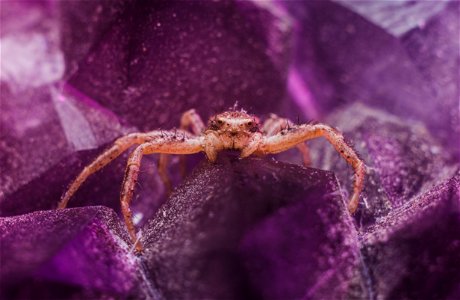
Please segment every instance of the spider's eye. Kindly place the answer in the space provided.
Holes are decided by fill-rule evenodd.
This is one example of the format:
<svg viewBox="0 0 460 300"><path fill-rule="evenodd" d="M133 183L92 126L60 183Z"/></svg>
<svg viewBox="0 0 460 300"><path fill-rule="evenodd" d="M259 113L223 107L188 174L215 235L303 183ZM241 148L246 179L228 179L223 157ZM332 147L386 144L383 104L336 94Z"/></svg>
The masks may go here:
<svg viewBox="0 0 460 300"><path fill-rule="evenodd" d="M219 125L222 125L223 123L223 121L221 120L219 120L217 121Z"/></svg>
<svg viewBox="0 0 460 300"><path fill-rule="evenodd" d="M218 130L219 127L217 125L215 120L212 120L210 123L209 129L210 128L212 130Z"/></svg>
<svg viewBox="0 0 460 300"><path fill-rule="evenodd" d="M253 132L258 132L259 128L258 129L258 125L257 123L253 121L249 121L247 124L248 128L249 126L249 131L255 133Z"/></svg>

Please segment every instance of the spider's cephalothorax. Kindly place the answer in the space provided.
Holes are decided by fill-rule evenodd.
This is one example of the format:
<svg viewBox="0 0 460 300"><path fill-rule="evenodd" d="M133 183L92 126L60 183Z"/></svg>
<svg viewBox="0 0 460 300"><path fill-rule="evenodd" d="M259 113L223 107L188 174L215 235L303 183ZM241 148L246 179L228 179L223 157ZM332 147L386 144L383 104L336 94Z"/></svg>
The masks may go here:
<svg viewBox="0 0 460 300"><path fill-rule="evenodd" d="M260 131L259 124L259 120L254 116L248 114L244 111L231 111L213 116L209 121L208 130L212 130L222 134L226 133L232 136L236 136L237 134L242 133L246 135Z"/></svg>
<svg viewBox="0 0 460 300"><path fill-rule="evenodd" d="M207 157L213 161L215 157L212 152L226 149L233 150L242 150L252 143L255 136L260 136L259 122L257 118L248 114L244 111L229 111L214 116L210 118L207 130L204 132L211 147L206 153L212 155Z"/></svg>
<svg viewBox="0 0 460 300"><path fill-rule="evenodd" d="M350 146L345 142L341 133L337 130L324 124L309 124L295 125L289 120L280 118L273 114L260 126L258 118L250 115L243 111L229 111L210 117L207 129L198 114L192 109L182 114L180 130L167 131L157 130L146 133L135 133L122 137L115 141L114 145L99 156L78 175L61 198L58 208L65 208L68 202L88 176L102 168L129 148L135 144L139 145L131 154L128 161L122 187L121 198L121 208L129 232L137 251L142 251L142 245L136 236L136 232L132 218L130 207L134 189L138 176L142 156L147 154L160 153L158 171L166 187L170 189L170 182L167 172L168 154L177 154L181 155L205 152L209 161L214 162L219 152L226 149L239 150L241 159L250 155L263 155L277 153L296 147L302 153L304 164L308 165L310 161L308 149L305 144L307 140L319 137L324 137L330 142L341 156L354 168L355 178L352 196L348 204L348 210L353 214L359 205L359 197L364 185L365 166ZM185 165L182 158L180 164Z"/></svg>

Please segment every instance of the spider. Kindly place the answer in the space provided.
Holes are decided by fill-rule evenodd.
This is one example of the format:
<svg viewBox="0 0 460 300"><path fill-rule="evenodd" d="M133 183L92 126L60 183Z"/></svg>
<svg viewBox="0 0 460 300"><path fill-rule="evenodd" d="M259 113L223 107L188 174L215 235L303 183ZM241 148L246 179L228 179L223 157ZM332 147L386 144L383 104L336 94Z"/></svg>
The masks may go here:
<svg viewBox="0 0 460 300"><path fill-rule="evenodd" d="M112 161L133 145L138 145L129 157L122 185L120 200L122 213L129 233L137 253L143 252L143 247L137 237L130 206L139 172L142 157L147 154L160 153L158 168L159 174L167 189L171 191L171 185L167 172L168 155L173 154L181 155L198 153L203 151L210 162L215 162L220 151L225 150L240 150L240 159L253 155L262 155L278 153L296 147L301 152L304 165L308 165L310 161L309 153L304 141L320 137L325 137L354 170L355 176L353 193L348 204L348 211L353 214L357 209L359 202L359 197L364 185L365 165L352 148L345 142L342 134L334 128L324 124L308 124L296 125L287 119L281 118L273 114L261 125L258 118L247 113L243 110L239 111L233 110L224 112L211 117L206 128L200 116L192 109L182 114L180 129L169 131L157 130L145 133L133 133L117 139L112 147L108 149L96 158L90 165L86 166L71 184L63 195L58 205L58 210L66 207L70 199L88 177L102 168ZM181 165L184 165L185 156L181 156Z"/></svg>

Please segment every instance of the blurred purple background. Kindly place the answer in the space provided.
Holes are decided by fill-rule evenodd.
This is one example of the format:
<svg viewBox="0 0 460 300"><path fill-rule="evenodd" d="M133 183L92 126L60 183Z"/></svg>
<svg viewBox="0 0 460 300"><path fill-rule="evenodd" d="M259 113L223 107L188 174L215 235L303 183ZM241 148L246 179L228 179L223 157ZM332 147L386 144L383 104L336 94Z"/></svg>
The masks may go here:
<svg viewBox="0 0 460 300"><path fill-rule="evenodd" d="M2 299L322 299L460 299L460 123L459 114L460 4L455 1L193 1L1 1L0 138L0 295ZM69 183L92 159L118 137L130 132L178 127L181 113L194 107L204 119L235 104L264 119L270 112L302 122L317 120L339 128L368 165L365 187L357 213L351 217L344 205L352 183L352 171L326 141L309 141L314 163L312 168L301 167L299 154L291 150L276 157L237 159L230 154L221 155L217 164L209 164L201 153L188 159L189 175L183 180L178 177L178 159L174 157L170 171L177 188L168 200L156 170L157 156L145 157L133 206L146 250L142 257L134 256L125 226L120 216L119 195L126 154L89 179L70 202L70 208L62 211L53 210Z"/></svg>

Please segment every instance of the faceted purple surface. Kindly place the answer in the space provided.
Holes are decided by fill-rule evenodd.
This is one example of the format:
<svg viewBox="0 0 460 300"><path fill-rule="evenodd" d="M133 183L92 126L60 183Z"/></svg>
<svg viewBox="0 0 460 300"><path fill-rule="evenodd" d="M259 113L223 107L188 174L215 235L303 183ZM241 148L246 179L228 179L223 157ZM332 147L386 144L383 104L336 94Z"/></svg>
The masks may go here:
<svg viewBox="0 0 460 300"><path fill-rule="evenodd" d="M149 267L166 299L214 299L231 298L237 299L259 297L270 299L290 298L332 298L350 291L359 279L359 263L356 233L340 196L336 180L332 173L261 159L251 158L240 160L236 157L222 157L216 165L205 163L182 185L144 229L145 245L148 249L146 254Z"/></svg>
<svg viewBox="0 0 460 300"><path fill-rule="evenodd" d="M459 91L459 2L410 1L384 2L306 1L185 2L175 1L0 1L0 229L0 294L2 299L125 299L197 298L220 299L460 299L460 216L459 152L460 146ZM178 174L178 158L173 156L170 172L177 189L168 200L158 175L155 154L144 158L133 206L136 222L147 249L143 256L135 257L119 209L119 194L128 152L87 180L63 212L53 210L71 180L96 156L120 136L131 132L178 127L181 112L193 107L206 119L236 103L263 118L271 112L297 120L316 119L341 129L367 165L367 176L362 199L356 215L351 217L344 208L352 186L352 171L326 141L309 141L314 168L305 168L264 158L236 159L232 154L220 156L218 164L208 164L201 153L188 160L189 175L183 181ZM275 158L296 164L300 161L298 153L292 149Z"/></svg>
<svg viewBox="0 0 460 300"><path fill-rule="evenodd" d="M452 163L452 157L442 151L442 146L433 138L422 124L415 122L408 122L380 110L372 109L361 104L354 104L330 115L327 120L331 124L335 124L344 134L348 141L354 141L353 145L367 165L367 176L362 201L358 209L357 220L361 227L375 221L377 217L385 215L391 210L399 207L414 197L418 196L442 181L452 177L459 165ZM334 170L345 190L349 191L352 184L353 169L339 156L331 145L324 141L311 141L311 146L314 165L324 169Z"/></svg>
<svg viewBox="0 0 460 300"><path fill-rule="evenodd" d="M3 172L0 176L2 186L0 215L5 216L20 214L42 209L51 209L57 206L57 200L71 180L87 164L115 138L128 131L118 123L116 118L109 114L105 110L92 107L91 103L73 101L75 96L65 90L58 92L55 86L39 88L13 95L6 93L11 101L6 102L2 108L3 112L1 119L5 129L1 133L4 142L1 154ZM118 191L112 187L121 185L126 156L124 156L101 172L101 176L97 181L91 177L69 206L77 205L102 204L115 208L119 207L117 199ZM158 175L144 184L145 192L150 193L149 201L154 203L158 200L151 191L159 183ZM146 169L147 174L154 171ZM161 194L161 187L156 194ZM50 190L50 186L56 187Z"/></svg>
<svg viewBox="0 0 460 300"><path fill-rule="evenodd" d="M458 288L460 280L460 220L460 171L453 178L438 185L420 196L413 199L381 219L365 233L362 236L364 245L363 254L370 272L373 287L376 294L388 299L448 299L450 295L455 300L455 292Z"/></svg>
<svg viewBox="0 0 460 300"><path fill-rule="evenodd" d="M296 203L283 208L266 218L246 233L241 245L241 249L251 282L259 292L264 299L279 299L283 298L296 299L328 299L339 298L345 295L350 297L358 294L362 296L366 295L360 270L361 265L356 233L349 216L344 209L343 203L340 199L338 186L334 186L333 191L321 192L322 196L317 196L309 189L303 199ZM310 178L298 177L304 181L315 182ZM304 264L297 264L303 260Z"/></svg>
<svg viewBox="0 0 460 300"><path fill-rule="evenodd" d="M116 113L123 116L124 120L143 130L153 129L160 126L167 128L177 126L181 112L194 107L206 118L233 105L236 100L244 107L258 113L267 113L272 109L278 107L278 100L283 94L283 78L266 52L268 40L259 33L260 29L251 23L258 21L244 18L235 3L177 2L137 2L114 16L110 27L91 48L75 70L70 70L68 83ZM66 55L71 57L78 56L70 48ZM259 10L252 6L253 15L257 16ZM70 25L71 29L81 31L78 27ZM244 14L248 14L249 8L245 7ZM70 33L70 39L75 34ZM76 18L68 18L72 21Z"/></svg>
<svg viewBox="0 0 460 300"><path fill-rule="evenodd" d="M456 1L447 4L443 10L431 16L415 9L411 18L405 17L407 24L416 19L421 20L416 28L403 34L401 38L388 34L385 28L368 21L362 16L337 3L326 1L309 1L304 5L295 2L283 2L298 19L298 33L303 36L299 41L299 47L294 55L299 62L296 69L306 79L312 98L317 98L316 109L325 114L334 108L345 103L360 102L383 109L399 116L423 121L429 130L458 157L460 148L459 89L459 46L460 26L458 19L460 4ZM316 115L304 110L304 114L308 116ZM394 19L402 19L393 13ZM324 88L319 80L325 80ZM294 93L292 97L296 99L300 97Z"/></svg>
<svg viewBox="0 0 460 300"><path fill-rule="evenodd" d="M132 254L128 253L130 248L125 230L112 210L101 207L88 207L57 211L40 211L15 217L0 218L1 226L8 229L2 232L1 239L2 243L1 252L2 267L0 273L4 297L11 298L25 298L32 296L36 298L52 298L61 296L59 290L53 290L54 286L67 285L74 288L67 292L78 295L91 293L99 297L106 295L139 296L145 293L138 263ZM36 281L41 282L44 286L48 286L50 290L40 290L39 294L25 288Z"/></svg>
<svg viewBox="0 0 460 300"><path fill-rule="evenodd" d="M398 1L355 1L335 0L340 4L359 14L368 20L395 36L399 37L413 29L416 29L424 26L427 20L444 10L447 4L447 1L412 1L408 0Z"/></svg>
<svg viewBox="0 0 460 300"><path fill-rule="evenodd" d="M423 28L413 31L407 34L402 38L402 42L409 56L428 83L431 88L431 92L435 97L435 106L431 112L435 114L436 120L427 124L427 125L439 139L453 149L454 153L459 157L460 147L460 123L459 108L460 91L459 84L460 80L459 69L460 58L459 57L460 47L458 42L460 34L460 25L458 21L458 17L460 13L460 6L458 2L451 3L443 12L438 14L427 22ZM430 106L424 108L430 112Z"/></svg>

